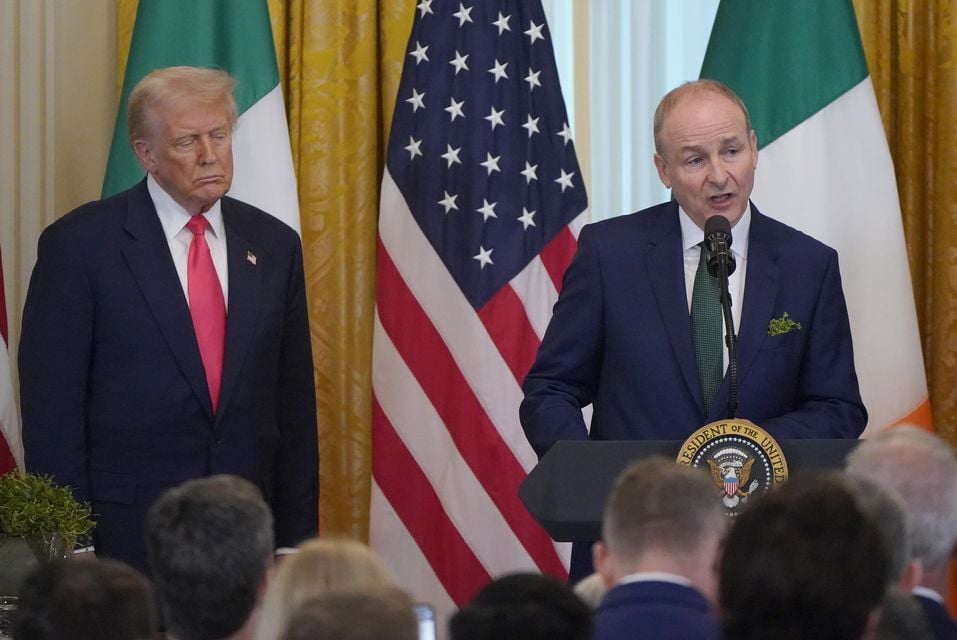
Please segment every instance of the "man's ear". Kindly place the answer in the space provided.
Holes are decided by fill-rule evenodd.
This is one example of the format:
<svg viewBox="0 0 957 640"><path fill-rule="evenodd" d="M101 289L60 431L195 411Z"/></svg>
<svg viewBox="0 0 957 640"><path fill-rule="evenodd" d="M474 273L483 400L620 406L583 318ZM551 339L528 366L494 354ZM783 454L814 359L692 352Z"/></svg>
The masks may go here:
<svg viewBox="0 0 957 640"><path fill-rule="evenodd" d="M593 563L595 570L601 576L606 589L611 589L617 581L607 547L601 541L597 541L592 547Z"/></svg>
<svg viewBox="0 0 957 640"><path fill-rule="evenodd" d="M655 153L653 156L654 163L660 180L665 187L669 189L672 187L671 182L666 172L666 161L659 153Z"/></svg>
<svg viewBox="0 0 957 640"><path fill-rule="evenodd" d="M901 591L908 594L912 592L914 588L920 584L923 577L923 564L921 560L915 559L911 559L905 566L898 584Z"/></svg>
<svg viewBox="0 0 957 640"><path fill-rule="evenodd" d="M753 151L754 159L754 167L756 170L758 163L758 146L757 141L756 134L752 128L749 134L749 141L751 145Z"/></svg>
<svg viewBox="0 0 957 640"><path fill-rule="evenodd" d="M146 139L138 139L132 142L132 148L136 156L138 161L145 171L149 173L153 173L156 163L152 153L151 145Z"/></svg>

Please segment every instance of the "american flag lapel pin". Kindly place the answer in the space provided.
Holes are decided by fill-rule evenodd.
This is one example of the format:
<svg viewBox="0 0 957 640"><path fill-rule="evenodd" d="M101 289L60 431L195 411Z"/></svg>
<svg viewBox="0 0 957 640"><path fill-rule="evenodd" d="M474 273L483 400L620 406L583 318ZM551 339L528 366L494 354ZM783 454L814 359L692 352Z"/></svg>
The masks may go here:
<svg viewBox="0 0 957 640"><path fill-rule="evenodd" d="M246 260L255 266L257 263L257 257L251 251L247 250Z"/></svg>

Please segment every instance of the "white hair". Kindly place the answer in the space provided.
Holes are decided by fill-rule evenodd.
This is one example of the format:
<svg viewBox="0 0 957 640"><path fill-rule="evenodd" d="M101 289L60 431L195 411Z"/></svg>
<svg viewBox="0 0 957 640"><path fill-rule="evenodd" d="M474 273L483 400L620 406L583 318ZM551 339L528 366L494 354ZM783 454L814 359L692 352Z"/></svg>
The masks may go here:
<svg viewBox="0 0 957 640"><path fill-rule="evenodd" d="M921 559L927 568L937 568L946 566L957 541L957 458L947 442L937 436L913 426L901 426L890 429L864 441L849 455L847 468L850 473L867 478L880 485L897 492L903 501L910 526L912 558Z"/></svg>

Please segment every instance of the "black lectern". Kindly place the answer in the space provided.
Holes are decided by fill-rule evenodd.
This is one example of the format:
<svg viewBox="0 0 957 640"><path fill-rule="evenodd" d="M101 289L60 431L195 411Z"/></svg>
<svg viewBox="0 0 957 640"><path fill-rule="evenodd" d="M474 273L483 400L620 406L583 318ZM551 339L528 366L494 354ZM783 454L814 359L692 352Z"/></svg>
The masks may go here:
<svg viewBox="0 0 957 640"><path fill-rule="evenodd" d="M569 441L556 442L520 486L519 496L531 514L555 541L593 541L600 538L601 518L606 498L617 476L630 462L659 454L674 460L684 441ZM802 439L779 441L787 462L790 474L841 468L847 455L858 443L858 439Z"/></svg>

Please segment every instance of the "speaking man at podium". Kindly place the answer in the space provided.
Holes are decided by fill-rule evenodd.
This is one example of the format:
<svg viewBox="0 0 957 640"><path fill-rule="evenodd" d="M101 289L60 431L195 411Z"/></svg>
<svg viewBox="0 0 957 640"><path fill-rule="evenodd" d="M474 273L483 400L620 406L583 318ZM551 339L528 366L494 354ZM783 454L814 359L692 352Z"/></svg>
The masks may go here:
<svg viewBox="0 0 957 640"><path fill-rule="evenodd" d="M655 165L662 183L673 191L673 200L629 215L587 225L581 232L577 254L564 276L563 287L533 367L526 378L520 415L525 434L540 457L558 440L589 438L581 408L593 405L590 438L604 440L634 439L681 440L706 423L730 417L752 420L777 438L857 438L868 419L859 391L846 306L836 252L820 242L762 214L750 200L758 158L757 142L745 105L729 88L714 80L700 80L677 87L663 98L654 115ZM721 308L720 279L710 274L708 261L722 251L728 254L730 314ZM726 375L729 359L724 337L729 315L737 336L737 385ZM716 215L727 219L725 245L703 241L706 221ZM733 388L736 392L736 416L728 415Z"/></svg>

